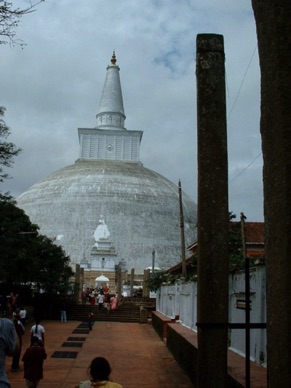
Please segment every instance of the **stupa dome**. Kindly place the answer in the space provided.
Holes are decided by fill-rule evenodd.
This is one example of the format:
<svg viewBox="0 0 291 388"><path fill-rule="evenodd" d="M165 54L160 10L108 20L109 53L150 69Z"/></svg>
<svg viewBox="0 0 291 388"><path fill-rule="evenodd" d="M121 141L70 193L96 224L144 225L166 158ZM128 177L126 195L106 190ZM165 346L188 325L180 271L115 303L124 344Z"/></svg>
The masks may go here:
<svg viewBox="0 0 291 388"><path fill-rule="evenodd" d="M33 223L39 224L41 233L56 240L71 258L72 264L85 263L89 269L95 267L104 268L104 259L113 267L121 262L130 271L133 267L136 273L143 273L144 269L152 265L152 252L155 251L155 265L165 270L180 260L181 252L179 201L178 186L156 172L144 167L139 160L139 149L142 136L142 131L128 131L124 126L125 118L119 76L119 69L114 60L107 68L107 74L103 91L95 128L79 128L80 152L79 158L74 164L58 170L34 185L17 198L17 205L24 210ZM196 215L196 204L183 192L184 227L186 244L191 244L195 237Z"/></svg>
<svg viewBox="0 0 291 388"><path fill-rule="evenodd" d="M39 225L43 234L51 237L59 235L64 235L59 241L74 263L79 263L84 257L88 259L94 243L94 232L98 224L100 215L103 215L116 251L117 261L124 258L128 269L135 268L136 272L140 273L152 263L152 252L154 248L156 255L156 264L163 269L168 268L179 261L181 251L178 191L177 186L162 176L144 167L139 163L124 162L104 160L92 161L85 161L77 160L75 164L59 170L33 186L18 198L18 206L22 207L33 222ZM196 206L184 193L183 197L186 241L190 242L194 240Z"/></svg>

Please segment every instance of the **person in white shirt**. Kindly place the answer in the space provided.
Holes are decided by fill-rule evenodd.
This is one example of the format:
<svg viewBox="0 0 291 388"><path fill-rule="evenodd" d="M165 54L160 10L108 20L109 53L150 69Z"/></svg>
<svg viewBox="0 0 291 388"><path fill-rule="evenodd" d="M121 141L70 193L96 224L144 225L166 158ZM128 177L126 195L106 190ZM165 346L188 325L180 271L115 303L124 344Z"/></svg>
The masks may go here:
<svg viewBox="0 0 291 388"><path fill-rule="evenodd" d="M97 297L98 302L99 306L99 309L100 311L103 310L104 299L104 295L100 293L99 293Z"/></svg>
<svg viewBox="0 0 291 388"><path fill-rule="evenodd" d="M43 347L44 345L45 340L44 337L45 330L44 327L40 324L41 320L38 317L35 321L35 325L32 326L31 331L31 340L33 336L37 336L39 339L39 340Z"/></svg>
<svg viewBox="0 0 291 388"><path fill-rule="evenodd" d="M25 308L22 306L20 307L19 316L20 322L21 322L24 327L25 325L27 316L27 312Z"/></svg>

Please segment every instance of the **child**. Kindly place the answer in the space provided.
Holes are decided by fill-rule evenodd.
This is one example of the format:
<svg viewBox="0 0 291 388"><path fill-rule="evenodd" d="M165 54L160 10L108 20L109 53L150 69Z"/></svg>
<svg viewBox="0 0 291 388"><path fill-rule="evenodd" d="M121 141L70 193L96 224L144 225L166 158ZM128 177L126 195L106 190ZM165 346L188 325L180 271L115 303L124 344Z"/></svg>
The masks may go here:
<svg viewBox="0 0 291 388"><path fill-rule="evenodd" d="M45 331L44 327L40 324L41 320L38 318L36 318L35 323L32 327L31 330L31 341L33 337L33 336L37 336L39 340L39 344L44 346L44 335Z"/></svg>
<svg viewBox="0 0 291 388"><path fill-rule="evenodd" d="M43 377L43 362L47 357L44 347L40 345L39 337L33 335L31 342L31 347L27 348L21 360L24 362L24 378L26 379L26 383L27 387L32 388L36 388L39 382Z"/></svg>

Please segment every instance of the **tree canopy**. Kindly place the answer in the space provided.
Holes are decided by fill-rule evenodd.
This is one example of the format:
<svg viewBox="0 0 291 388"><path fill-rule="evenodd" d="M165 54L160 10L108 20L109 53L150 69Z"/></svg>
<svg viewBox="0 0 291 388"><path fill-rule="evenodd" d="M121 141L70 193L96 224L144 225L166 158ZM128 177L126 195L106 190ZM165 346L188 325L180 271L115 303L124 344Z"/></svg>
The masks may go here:
<svg viewBox="0 0 291 388"><path fill-rule="evenodd" d="M4 179L8 178L8 174L3 172L3 166L6 167L10 167L12 166L14 157L18 155L21 151L21 149L16 147L15 144L10 142L6 141L7 137L10 135L10 130L8 126L6 124L3 118L4 116L5 108L0 106L0 182L3 182Z"/></svg>
<svg viewBox="0 0 291 388"><path fill-rule="evenodd" d="M37 289L41 289L47 292L63 292L69 289L70 283L70 279L73 275L73 271L70 265L70 259L60 246L54 244L52 240L45 236L39 234L38 226L32 223L24 211L16 206L12 199L6 196L0 195L0 242L1 250L0 273L0 281L10 283L26 284L29 283L33 284Z"/></svg>

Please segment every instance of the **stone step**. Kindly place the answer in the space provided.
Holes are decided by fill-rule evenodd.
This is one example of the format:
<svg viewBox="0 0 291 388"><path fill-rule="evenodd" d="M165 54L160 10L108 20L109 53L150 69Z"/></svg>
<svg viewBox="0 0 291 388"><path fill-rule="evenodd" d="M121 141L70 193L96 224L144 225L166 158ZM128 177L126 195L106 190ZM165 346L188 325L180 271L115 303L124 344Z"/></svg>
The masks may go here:
<svg viewBox="0 0 291 388"><path fill-rule="evenodd" d="M126 322L140 322L140 306L133 304L121 304L116 311L110 311L108 314L108 311L104 309L105 310L100 311L98 305L85 305L75 304L77 305L72 305L68 308L67 315L69 320L87 321L89 312L92 311L94 315L92 320L99 321L103 321Z"/></svg>

